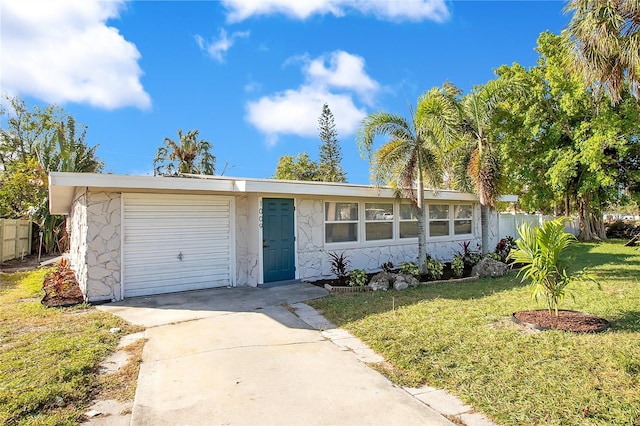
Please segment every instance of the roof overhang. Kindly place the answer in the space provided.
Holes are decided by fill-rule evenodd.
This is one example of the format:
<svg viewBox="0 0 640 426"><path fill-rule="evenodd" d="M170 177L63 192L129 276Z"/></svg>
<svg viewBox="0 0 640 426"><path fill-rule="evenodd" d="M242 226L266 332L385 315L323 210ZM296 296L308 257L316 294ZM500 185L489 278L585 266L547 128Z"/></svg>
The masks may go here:
<svg viewBox="0 0 640 426"><path fill-rule="evenodd" d="M388 187L335 183L276 180L272 179L238 178L222 176L210 176L188 175L184 177L137 176L106 174L52 172L49 176L49 206L51 214L69 214L76 192L85 189L112 192L149 192L172 193L212 193L229 195L241 193L256 193L264 195L301 195L358 198L396 198L396 191ZM447 190L434 191L429 189L424 194L426 200L478 201L477 195ZM501 201L517 201L517 196L502 196Z"/></svg>

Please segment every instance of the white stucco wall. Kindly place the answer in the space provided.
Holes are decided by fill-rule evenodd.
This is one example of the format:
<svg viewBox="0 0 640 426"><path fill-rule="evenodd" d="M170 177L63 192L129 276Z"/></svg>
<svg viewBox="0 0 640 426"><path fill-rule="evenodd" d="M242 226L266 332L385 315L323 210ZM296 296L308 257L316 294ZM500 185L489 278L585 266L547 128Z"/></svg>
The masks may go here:
<svg viewBox="0 0 640 426"><path fill-rule="evenodd" d="M235 205L236 215L235 219L236 251L236 285L243 286L257 286L259 277L258 264L258 239L257 234L258 230L257 221L257 196L254 194L250 194L235 197Z"/></svg>
<svg viewBox="0 0 640 426"><path fill-rule="evenodd" d="M297 231L298 277L303 280L314 280L333 277L330 268L330 260L329 253L334 252L340 253L344 252L350 263L350 269L363 269L372 272L380 270L380 265L389 261L398 266L403 262L416 261L418 253L417 239L407 240L382 241L378 244L370 242L365 243L329 244L324 244L324 200L304 198L305 199L297 199ZM473 234L459 237L437 238L427 238L427 252L433 257L444 262L448 262L458 253L462 251L461 243L471 241L471 249L475 250L481 242L481 232L480 209L479 204L474 204Z"/></svg>

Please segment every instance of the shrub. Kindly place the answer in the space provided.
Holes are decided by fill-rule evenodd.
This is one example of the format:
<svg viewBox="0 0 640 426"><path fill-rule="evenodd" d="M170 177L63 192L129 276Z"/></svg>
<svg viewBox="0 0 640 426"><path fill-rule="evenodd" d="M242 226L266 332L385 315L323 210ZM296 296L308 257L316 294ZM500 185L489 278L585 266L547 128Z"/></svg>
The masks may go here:
<svg viewBox="0 0 640 426"><path fill-rule="evenodd" d="M348 282L349 286L354 286L352 287L361 286L365 286L367 283L367 274L365 270L361 269L353 269L349 274L349 278Z"/></svg>
<svg viewBox="0 0 640 426"><path fill-rule="evenodd" d="M420 270L418 266L413 262L403 262L401 265L400 271L402 274L406 274L411 275L415 277L419 277L420 275Z"/></svg>
<svg viewBox="0 0 640 426"><path fill-rule="evenodd" d="M390 261L388 262L386 262L381 265L380 266L383 271L388 273L392 272L394 268L394 264Z"/></svg>
<svg viewBox="0 0 640 426"><path fill-rule="evenodd" d="M511 250L515 248L516 246L514 238L510 236L501 239L497 244L495 249L495 253L499 255L500 258L495 260L499 260L505 262L507 259Z"/></svg>
<svg viewBox="0 0 640 426"><path fill-rule="evenodd" d="M471 241L467 242L459 243L463 250L462 253L462 257L466 267L472 267L476 265L482 259L482 255L479 249L479 245L477 250L471 250L470 247Z"/></svg>
<svg viewBox="0 0 640 426"><path fill-rule="evenodd" d="M50 269L46 274L43 281L43 289L45 293L42 303L46 306L59 306L77 304L84 302L84 298L77 281L74 273L71 269L67 260L63 258Z"/></svg>
<svg viewBox="0 0 640 426"><path fill-rule="evenodd" d="M465 266L464 261L461 255L460 254L456 254L453 259L451 263L451 268L455 277L460 277L463 275Z"/></svg>
<svg viewBox="0 0 640 426"><path fill-rule="evenodd" d="M339 254L333 252L329 252L330 262L330 268L331 272L335 275L340 285L344 285L346 282L348 276L347 269L350 262L343 252Z"/></svg>
<svg viewBox="0 0 640 426"><path fill-rule="evenodd" d="M444 266L443 263L434 258L428 257L425 262L426 273L428 278L436 280L442 278Z"/></svg>
<svg viewBox="0 0 640 426"><path fill-rule="evenodd" d="M500 254L494 252L492 253L488 253L484 256L500 262L503 262L503 260Z"/></svg>
<svg viewBox="0 0 640 426"><path fill-rule="evenodd" d="M564 231L563 219L558 219L544 223L543 227L532 228L528 223L523 223L518 229L520 237L517 241L517 248L511 251L509 258L524 265L518 274L523 273L522 280L531 279L531 297L537 300L541 297L545 299L549 312L554 311L556 316L558 315L558 307L567 292L567 287L573 282L587 279L593 281L592 277L583 270L576 273L569 274L567 270L569 263L566 251L570 244L576 240L575 236Z"/></svg>

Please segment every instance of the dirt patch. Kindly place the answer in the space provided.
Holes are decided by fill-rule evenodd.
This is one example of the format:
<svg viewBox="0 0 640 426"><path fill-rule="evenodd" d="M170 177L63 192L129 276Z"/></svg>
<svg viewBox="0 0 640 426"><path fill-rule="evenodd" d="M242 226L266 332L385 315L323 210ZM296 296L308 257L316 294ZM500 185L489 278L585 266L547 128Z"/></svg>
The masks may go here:
<svg viewBox="0 0 640 426"><path fill-rule="evenodd" d="M14 259L0 263L0 272L5 273L11 273L20 271L24 271L36 269L44 264L47 264L56 259L60 257L59 255L53 255L41 256L39 259L37 255L31 255L18 259Z"/></svg>
<svg viewBox="0 0 640 426"><path fill-rule="evenodd" d="M565 310L560 310L557 317L553 312L551 313L547 310L531 310L518 312L513 314L514 321L522 325L543 330L554 329L582 333L590 333L601 332L609 328L609 322L602 318L587 313Z"/></svg>

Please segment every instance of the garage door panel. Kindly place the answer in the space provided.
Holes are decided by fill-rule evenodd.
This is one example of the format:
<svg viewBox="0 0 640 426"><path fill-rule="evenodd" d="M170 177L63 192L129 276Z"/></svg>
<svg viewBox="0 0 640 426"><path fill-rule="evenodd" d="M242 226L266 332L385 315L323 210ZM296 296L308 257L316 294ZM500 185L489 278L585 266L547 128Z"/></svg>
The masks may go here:
<svg viewBox="0 0 640 426"><path fill-rule="evenodd" d="M124 264L123 272L125 297L207 288L232 285L234 264L232 222L232 197L170 195L162 194L126 194L123 198L123 242Z"/></svg>

